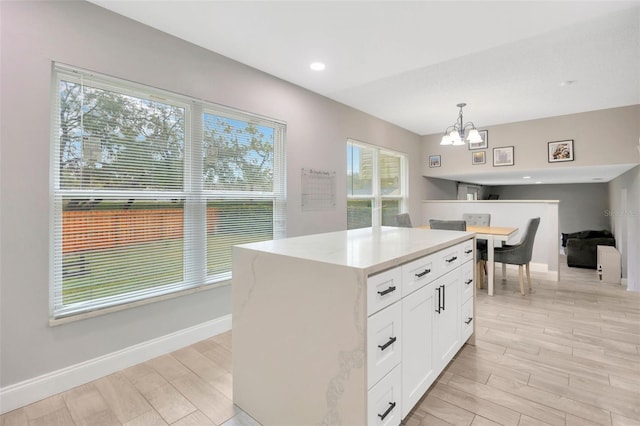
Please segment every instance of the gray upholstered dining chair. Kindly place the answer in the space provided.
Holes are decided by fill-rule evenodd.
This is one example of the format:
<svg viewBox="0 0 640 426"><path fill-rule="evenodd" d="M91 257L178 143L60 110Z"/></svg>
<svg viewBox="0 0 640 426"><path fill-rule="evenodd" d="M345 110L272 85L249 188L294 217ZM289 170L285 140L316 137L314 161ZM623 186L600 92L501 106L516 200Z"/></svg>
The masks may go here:
<svg viewBox="0 0 640 426"><path fill-rule="evenodd" d="M396 219L397 226L402 227L410 228L413 226L412 225L409 213L402 213L395 216L395 221Z"/></svg>
<svg viewBox="0 0 640 426"><path fill-rule="evenodd" d="M480 289L482 285L483 275L487 273L486 262L482 259L488 255L486 255L487 249L487 240L477 239L476 244L477 256L476 258L479 265L478 272L478 279L477 283ZM489 213L463 213L462 218L468 226L490 226L491 214Z"/></svg>
<svg viewBox="0 0 640 426"><path fill-rule="evenodd" d="M532 252L536 233L540 222L540 217L530 219L526 229L526 233L520 242L514 245L506 245L494 249L494 261L505 264L519 265L519 281L521 294L525 295L523 277L523 266L525 266L529 291L531 291L530 262L532 258ZM488 260L486 258L482 260Z"/></svg>
<svg viewBox="0 0 640 426"><path fill-rule="evenodd" d="M461 218L466 222L467 226L490 226L491 214L487 213L464 213Z"/></svg>
<svg viewBox="0 0 640 426"><path fill-rule="evenodd" d="M430 228L432 229L449 230L466 231L466 222L463 220L442 220L430 219L429 222Z"/></svg>

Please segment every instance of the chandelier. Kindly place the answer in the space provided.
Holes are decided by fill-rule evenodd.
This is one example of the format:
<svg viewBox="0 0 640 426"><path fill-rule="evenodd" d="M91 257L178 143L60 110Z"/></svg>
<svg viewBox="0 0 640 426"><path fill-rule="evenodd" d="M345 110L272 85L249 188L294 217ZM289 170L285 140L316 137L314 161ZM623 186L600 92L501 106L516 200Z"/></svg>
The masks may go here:
<svg viewBox="0 0 640 426"><path fill-rule="evenodd" d="M459 107L459 114L457 122L447 128L444 133L440 145L452 145L457 146L465 144L464 140L467 129L470 129L467 136L467 141L474 143L481 142L482 139L474 124L471 122L464 123L463 118L463 109L466 105L466 103L460 103L456 105Z"/></svg>

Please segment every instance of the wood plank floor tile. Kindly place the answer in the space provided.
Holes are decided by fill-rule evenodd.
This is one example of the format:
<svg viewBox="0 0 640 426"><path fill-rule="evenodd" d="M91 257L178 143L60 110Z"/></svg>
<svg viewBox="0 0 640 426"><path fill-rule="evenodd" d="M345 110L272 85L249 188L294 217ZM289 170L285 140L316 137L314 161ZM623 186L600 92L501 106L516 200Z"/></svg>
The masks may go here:
<svg viewBox="0 0 640 426"><path fill-rule="evenodd" d="M164 377L167 381L171 382L171 381L191 373L189 369L176 359L170 354L151 359L145 363L153 368Z"/></svg>
<svg viewBox="0 0 640 426"><path fill-rule="evenodd" d="M202 354L216 363L226 370L230 373L234 372L233 371L232 366L232 354L230 350L221 345L216 345L209 349L202 352Z"/></svg>
<svg viewBox="0 0 640 426"><path fill-rule="evenodd" d="M578 401L573 400L563 395L540 389L530 386L526 383L512 381L496 376L492 376L487 384L493 387L522 397L526 399L568 414L572 414L578 416L582 416L589 419L599 425L610 425L610 416L609 411Z"/></svg>
<svg viewBox="0 0 640 426"><path fill-rule="evenodd" d="M473 421L472 422L471 426L498 426L502 425L501 423L497 423L483 417L479 416L475 416Z"/></svg>
<svg viewBox="0 0 640 426"><path fill-rule="evenodd" d="M130 382L123 373L119 372L100 379L95 381L95 385L111 410L116 416L120 422L124 424L138 417L151 410L151 407L144 397Z"/></svg>
<svg viewBox="0 0 640 426"><path fill-rule="evenodd" d="M192 347L186 347L186 348L173 352L172 356L202 379L210 383L214 383L222 375L228 373L228 371Z"/></svg>
<svg viewBox="0 0 640 426"><path fill-rule="evenodd" d="M134 385L138 390L167 423L172 423L197 410L188 400L163 377L152 368L148 374L132 379Z"/></svg>
<svg viewBox="0 0 640 426"><path fill-rule="evenodd" d="M95 386L95 382L77 387L64 393L63 397L73 419L75 425L85 425L89 426L108 425L120 425L118 418L110 409L104 398Z"/></svg>
<svg viewBox="0 0 640 426"><path fill-rule="evenodd" d="M616 413L612 413L612 422L613 426L636 426L640 425L640 421L636 418L634 419L628 418Z"/></svg>
<svg viewBox="0 0 640 426"><path fill-rule="evenodd" d="M226 372L215 379L209 382L213 387L219 391L230 400L233 400L233 386L232 373Z"/></svg>
<svg viewBox="0 0 640 426"><path fill-rule="evenodd" d="M610 385L614 387L632 392L640 392L640 379L628 377L623 377L611 374L609 376Z"/></svg>
<svg viewBox="0 0 640 426"><path fill-rule="evenodd" d="M600 425L582 417L579 417L572 414L567 414L566 426L598 426ZM606 422L607 425L611 425L611 420L610 418L607 424Z"/></svg>
<svg viewBox="0 0 640 426"><path fill-rule="evenodd" d="M0 426L28 426L28 420L23 408L21 408L9 412L4 414L0 418Z"/></svg>
<svg viewBox="0 0 640 426"><path fill-rule="evenodd" d="M232 417L238 412L232 400L228 398L212 386L206 381L192 373L181 377L170 383L175 387L197 408L216 424L221 424Z"/></svg>
<svg viewBox="0 0 640 426"><path fill-rule="evenodd" d="M562 386L555 383L551 383L536 376L532 375L528 385L559 394L576 401L582 402L589 405L620 414L627 417L640 420L640 392L627 392L611 387L599 386L590 388L569 386Z"/></svg>
<svg viewBox="0 0 640 426"><path fill-rule="evenodd" d="M463 391L467 389L478 397L529 416L552 425L564 426L565 422L565 413L508 392L503 391L494 387L474 382L459 376L454 376L449 383L449 385Z"/></svg>
<svg viewBox="0 0 640 426"><path fill-rule="evenodd" d="M215 343L219 344L224 347L230 351L232 351L232 333L233 332L229 331L228 332L222 333L218 335L211 338Z"/></svg>
<svg viewBox="0 0 640 426"><path fill-rule="evenodd" d="M471 394L459 389L443 384L438 384L430 390L430 395L434 396L466 410L476 415L498 423L502 425L517 425L520 417L520 413L503 406L495 404L490 401L479 398L475 395Z"/></svg>
<svg viewBox="0 0 640 426"><path fill-rule="evenodd" d="M511 349L508 349L506 355L522 362L527 362L532 366L529 368L538 368L552 373L581 375L588 377L598 376L604 379L608 379L608 372L602 369L598 369L592 364L584 362L580 359L576 358L568 354L556 354L548 352L542 352L539 354L532 354Z"/></svg>
<svg viewBox="0 0 640 426"><path fill-rule="evenodd" d="M448 370L449 373L458 375L480 383L486 383L491 373L491 368L484 367L472 359L466 358L460 358L453 362Z"/></svg>
<svg viewBox="0 0 640 426"><path fill-rule="evenodd" d="M64 400L61 394L59 394L31 404L24 407L24 412L29 420L31 420L42 417L46 415L64 408L66 409L66 405Z"/></svg>
<svg viewBox="0 0 640 426"><path fill-rule="evenodd" d="M122 424L125 426L166 426L168 425L156 410L150 410L135 418Z"/></svg>
<svg viewBox="0 0 640 426"><path fill-rule="evenodd" d="M233 417L221 425L224 426L261 426L256 420L251 417L245 412L241 411Z"/></svg>
<svg viewBox="0 0 640 426"><path fill-rule="evenodd" d="M200 411L196 411L173 423L172 422L172 426L218 426L210 420L207 416Z"/></svg>
<svg viewBox="0 0 640 426"><path fill-rule="evenodd" d="M550 426L550 424L528 416L524 415L522 415L519 424L519 426Z"/></svg>
<svg viewBox="0 0 640 426"><path fill-rule="evenodd" d="M507 350L512 349L533 354L538 354L541 348L533 341L524 337L513 334L506 333L502 331L490 329L483 337L483 341L488 341L495 344L505 346Z"/></svg>
<svg viewBox="0 0 640 426"><path fill-rule="evenodd" d="M443 420L428 413L426 413L424 417L421 420L420 425L425 426L451 426L455 424L451 423L450 423Z"/></svg>
<svg viewBox="0 0 640 426"><path fill-rule="evenodd" d="M74 421L68 409L65 406L55 410L47 413L37 418L29 420L29 426L66 426L73 425Z"/></svg>

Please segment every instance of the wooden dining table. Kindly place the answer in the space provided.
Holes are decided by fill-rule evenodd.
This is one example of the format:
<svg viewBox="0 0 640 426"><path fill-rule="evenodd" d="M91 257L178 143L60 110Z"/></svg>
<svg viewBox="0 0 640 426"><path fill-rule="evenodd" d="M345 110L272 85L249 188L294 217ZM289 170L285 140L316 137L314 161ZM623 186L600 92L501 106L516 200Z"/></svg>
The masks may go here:
<svg viewBox="0 0 640 426"><path fill-rule="evenodd" d="M474 232L476 235L476 239L485 240L487 241L487 251L488 255L487 268L488 294L489 296L493 296L494 289L495 273L494 248L502 246L503 243L507 241L518 232L518 227L512 227L480 226L472 225L467 225L467 232ZM431 229L428 225L424 226L420 226L417 228L426 229Z"/></svg>

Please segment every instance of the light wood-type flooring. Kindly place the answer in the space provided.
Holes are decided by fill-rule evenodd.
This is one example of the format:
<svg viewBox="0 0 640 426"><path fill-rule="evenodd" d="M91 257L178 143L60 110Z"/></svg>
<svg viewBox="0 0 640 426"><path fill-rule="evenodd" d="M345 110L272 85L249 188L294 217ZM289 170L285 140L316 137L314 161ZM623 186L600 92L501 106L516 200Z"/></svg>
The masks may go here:
<svg viewBox="0 0 640 426"><path fill-rule="evenodd" d="M562 267L560 282L544 281L532 273L533 293L521 297L518 287L517 271L509 273L504 283L497 267L495 296L487 297L486 290L479 290L477 308L477 346L465 346L407 418L405 426L430 425L515 425L524 426L547 425L585 426L596 425L640 425L640 294L628 292L619 285L598 283L595 271ZM41 426L105 425L260 426L232 402L232 365L231 331L13 411L2 416L2 426L17 425Z"/></svg>

